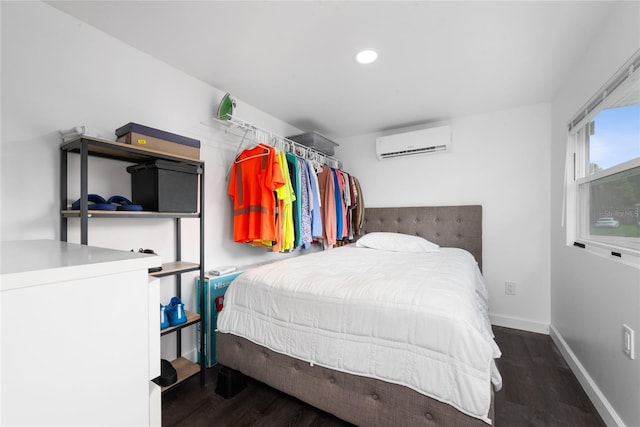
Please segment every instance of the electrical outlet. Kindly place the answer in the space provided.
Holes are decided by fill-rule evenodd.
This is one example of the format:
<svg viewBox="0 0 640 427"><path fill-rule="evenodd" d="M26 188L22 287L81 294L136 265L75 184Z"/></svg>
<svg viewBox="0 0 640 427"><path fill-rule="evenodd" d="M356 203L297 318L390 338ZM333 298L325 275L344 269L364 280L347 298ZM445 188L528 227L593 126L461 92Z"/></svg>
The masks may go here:
<svg viewBox="0 0 640 427"><path fill-rule="evenodd" d="M505 282L505 294L508 295L516 295L516 282L511 282L507 281L509 282Z"/></svg>
<svg viewBox="0 0 640 427"><path fill-rule="evenodd" d="M623 333L623 351L631 360L635 359L634 330L624 324L622 325Z"/></svg>

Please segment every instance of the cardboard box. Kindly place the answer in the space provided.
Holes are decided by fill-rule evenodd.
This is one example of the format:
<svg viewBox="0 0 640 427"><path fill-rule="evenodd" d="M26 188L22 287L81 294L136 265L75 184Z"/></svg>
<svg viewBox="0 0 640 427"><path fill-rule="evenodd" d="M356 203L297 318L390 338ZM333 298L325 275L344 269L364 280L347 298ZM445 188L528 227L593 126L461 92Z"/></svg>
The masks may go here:
<svg viewBox="0 0 640 427"><path fill-rule="evenodd" d="M117 141L123 143L137 146L168 154L180 156L196 160L200 160L200 141L194 139L130 122L116 130Z"/></svg>
<svg viewBox="0 0 640 427"><path fill-rule="evenodd" d="M216 356L216 336L217 320L218 314L222 307L224 300L223 300L225 293L232 281L243 272L235 272L228 275L215 277L205 277L205 286L203 287L205 304L205 333L204 358L207 369L217 363ZM200 278L196 277L196 284L197 301L200 301ZM198 349L198 361L200 362L203 356ZM197 327L199 333L202 323L200 322ZM198 313L202 314L198 305ZM198 332L198 340L201 338ZM200 344L196 348L201 349Z"/></svg>

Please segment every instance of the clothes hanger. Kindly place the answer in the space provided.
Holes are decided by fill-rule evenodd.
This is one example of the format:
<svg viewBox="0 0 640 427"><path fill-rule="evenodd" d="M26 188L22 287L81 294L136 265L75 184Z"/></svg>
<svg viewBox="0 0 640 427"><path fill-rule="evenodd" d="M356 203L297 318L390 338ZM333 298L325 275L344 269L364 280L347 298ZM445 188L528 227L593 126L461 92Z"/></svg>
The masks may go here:
<svg viewBox="0 0 640 427"><path fill-rule="evenodd" d="M263 143L259 141L257 144L253 144L243 149L245 141L257 141L257 129L252 127L244 127L244 133L235 155L234 160L229 166L226 173L225 177L225 181L228 181L230 174L234 164L257 157L261 157L266 155L269 153L265 153L238 160L238 157L243 151L254 148ZM247 136L250 132L252 134L248 139Z"/></svg>
<svg viewBox="0 0 640 427"><path fill-rule="evenodd" d="M249 156L245 158L240 159L236 158L237 159L233 162L237 164L255 158L268 156L270 154L270 150L268 149L272 148L269 145L262 142L257 143L252 149L255 148L262 146L267 151L265 152Z"/></svg>
<svg viewBox="0 0 640 427"><path fill-rule="evenodd" d="M287 151L288 149L288 144L284 138L278 137L274 135L272 135L273 146L279 150L277 151Z"/></svg>

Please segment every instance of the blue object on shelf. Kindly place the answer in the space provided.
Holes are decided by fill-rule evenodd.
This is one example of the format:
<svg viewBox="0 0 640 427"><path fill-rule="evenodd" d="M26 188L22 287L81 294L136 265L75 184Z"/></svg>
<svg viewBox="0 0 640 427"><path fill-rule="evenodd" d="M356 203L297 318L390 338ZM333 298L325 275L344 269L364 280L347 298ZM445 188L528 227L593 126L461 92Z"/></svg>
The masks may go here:
<svg viewBox="0 0 640 427"><path fill-rule="evenodd" d="M109 210L109 211L118 209L116 205L106 201L102 196L95 194L87 194L88 202L88 209L91 210ZM73 202L72 207L73 210L79 210L81 206L81 199L76 200L78 201Z"/></svg>
<svg viewBox="0 0 640 427"><path fill-rule="evenodd" d="M166 309L166 307L161 304L160 305L160 326L161 330L164 329L168 328L170 325L167 314Z"/></svg>
<svg viewBox="0 0 640 427"><path fill-rule="evenodd" d="M184 305L178 297L172 297L168 306L167 313L170 325L175 326L186 323L187 319L186 315L184 311Z"/></svg>
<svg viewBox="0 0 640 427"><path fill-rule="evenodd" d="M106 203L108 203L116 205L117 210L126 211L142 211L143 209L141 205L136 204L132 204L132 202L123 196L116 195L109 198Z"/></svg>

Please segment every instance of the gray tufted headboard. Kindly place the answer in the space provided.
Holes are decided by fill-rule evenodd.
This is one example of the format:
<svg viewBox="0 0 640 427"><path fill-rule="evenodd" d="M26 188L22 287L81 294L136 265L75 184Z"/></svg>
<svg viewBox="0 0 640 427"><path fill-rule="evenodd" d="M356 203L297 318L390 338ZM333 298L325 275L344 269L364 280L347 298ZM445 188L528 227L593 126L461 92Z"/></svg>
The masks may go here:
<svg viewBox="0 0 640 427"><path fill-rule="evenodd" d="M406 207L365 208L364 233L380 231L397 232L422 237L443 247L455 247L465 249L474 256L482 271L482 206L478 205L460 206Z"/></svg>

